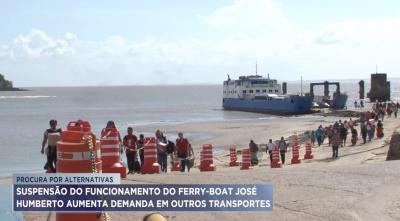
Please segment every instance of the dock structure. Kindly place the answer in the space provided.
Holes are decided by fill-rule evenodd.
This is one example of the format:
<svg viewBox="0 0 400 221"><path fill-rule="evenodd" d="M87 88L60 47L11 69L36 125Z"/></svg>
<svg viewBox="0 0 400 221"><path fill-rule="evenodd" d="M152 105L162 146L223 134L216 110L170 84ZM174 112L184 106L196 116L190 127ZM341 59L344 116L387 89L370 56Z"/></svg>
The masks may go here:
<svg viewBox="0 0 400 221"><path fill-rule="evenodd" d="M364 80L360 80L359 83L359 99L364 99L365 97L365 84Z"/></svg>
<svg viewBox="0 0 400 221"><path fill-rule="evenodd" d="M338 82L333 82L323 81L325 82L311 83L310 84L310 95L314 97L313 101L320 107L329 107L335 109L342 109L346 107L346 104L348 96L340 91L340 83ZM322 96L316 96L314 93L314 87L316 86L323 86L324 88L324 95ZM329 87L330 85L335 85L336 89L332 96L331 98L330 95Z"/></svg>
<svg viewBox="0 0 400 221"><path fill-rule="evenodd" d="M390 87L390 83L387 79L387 74L385 73L374 73L376 74L371 74L371 88L367 95L371 102L375 102L378 101L383 102L390 101L391 97Z"/></svg>

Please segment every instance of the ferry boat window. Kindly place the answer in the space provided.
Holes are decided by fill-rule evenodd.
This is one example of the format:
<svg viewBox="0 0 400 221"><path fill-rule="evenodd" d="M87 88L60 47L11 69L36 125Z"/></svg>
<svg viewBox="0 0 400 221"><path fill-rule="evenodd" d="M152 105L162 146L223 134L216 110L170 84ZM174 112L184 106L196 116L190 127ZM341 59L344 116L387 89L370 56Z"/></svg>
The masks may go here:
<svg viewBox="0 0 400 221"><path fill-rule="evenodd" d="M253 93L253 90L249 90L249 93Z"/></svg>
<svg viewBox="0 0 400 221"><path fill-rule="evenodd" d="M246 90L243 90L244 95L246 92Z"/></svg>
<svg viewBox="0 0 400 221"><path fill-rule="evenodd" d="M256 93L259 93L260 91L261 90L256 90Z"/></svg>
<svg viewBox="0 0 400 221"><path fill-rule="evenodd" d="M266 90L262 90L263 93L266 93Z"/></svg>
<svg viewBox="0 0 400 221"><path fill-rule="evenodd" d="M269 92L274 92L271 90L269 90Z"/></svg>
<svg viewBox="0 0 400 221"><path fill-rule="evenodd" d="M275 90L275 92L279 92L279 90Z"/></svg>

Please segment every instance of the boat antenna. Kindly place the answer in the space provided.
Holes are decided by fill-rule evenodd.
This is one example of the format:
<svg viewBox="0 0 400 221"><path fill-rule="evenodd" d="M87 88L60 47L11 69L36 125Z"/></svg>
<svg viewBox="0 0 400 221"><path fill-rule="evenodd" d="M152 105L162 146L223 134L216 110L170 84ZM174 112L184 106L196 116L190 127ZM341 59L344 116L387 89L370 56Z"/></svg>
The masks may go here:
<svg viewBox="0 0 400 221"><path fill-rule="evenodd" d="M257 71L258 73L257 66L257 62L256 60L255 70L255 74L258 75L258 74Z"/></svg>
<svg viewBox="0 0 400 221"><path fill-rule="evenodd" d="M227 75L228 77L228 81L232 80L231 79L228 73Z"/></svg>
<svg viewBox="0 0 400 221"><path fill-rule="evenodd" d="M303 79L301 75L301 95L303 95Z"/></svg>
<svg viewBox="0 0 400 221"><path fill-rule="evenodd" d="M378 72L378 65L376 65L376 75Z"/></svg>

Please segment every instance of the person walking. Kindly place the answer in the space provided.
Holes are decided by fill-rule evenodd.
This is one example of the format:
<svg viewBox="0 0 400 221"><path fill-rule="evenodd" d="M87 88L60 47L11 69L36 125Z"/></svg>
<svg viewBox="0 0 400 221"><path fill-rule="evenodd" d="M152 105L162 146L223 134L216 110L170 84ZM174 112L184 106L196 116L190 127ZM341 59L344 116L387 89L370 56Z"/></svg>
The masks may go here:
<svg viewBox="0 0 400 221"><path fill-rule="evenodd" d="M142 134L139 135L139 140L137 142L137 148L139 151L140 165L142 166L144 163L144 135Z"/></svg>
<svg viewBox="0 0 400 221"><path fill-rule="evenodd" d="M188 151L187 164L187 171L190 172L190 169L194 166L195 156L194 151L191 144L189 142L188 149L189 147Z"/></svg>
<svg viewBox="0 0 400 221"><path fill-rule="evenodd" d="M342 148L344 146L346 146L346 142L348 133L348 129L346 128L345 124L341 124L339 130L340 128L340 137L342 142L341 144Z"/></svg>
<svg viewBox="0 0 400 221"><path fill-rule="evenodd" d="M316 137L314 129L313 131L312 129L310 137L311 143L314 148L315 145Z"/></svg>
<svg viewBox="0 0 400 221"><path fill-rule="evenodd" d="M278 147L280 151L281 160L282 164L285 164L285 155L287 151L287 145L284 139L284 137L281 137L281 138L278 144Z"/></svg>
<svg viewBox="0 0 400 221"><path fill-rule="evenodd" d="M43 138L41 150L41 154L46 154L47 156L47 161L44 167L45 170L55 173L56 172L57 152L57 143L60 139L61 133L62 132L61 128L57 128L57 120L53 119L49 121L50 128L46 130L45 130ZM45 147L47 143L47 147L45 149Z"/></svg>
<svg viewBox="0 0 400 221"><path fill-rule="evenodd" d="M128 127L127 130L127 134L123 139L123 147L124 145L127 160L128 170L128 174L135 173L134 162L137 161L137 150L136 146L137 142L138 141L136 136L133 133L133 129L132 127Z"/></svg>
<svg viewBox="0 0 400 221"><path fill-rule="evenodd" d="M155 132L156 140L157 152L158 162L161 168L161 172L167 172L167 159L168 155L166 151L166 147L168 143L168 141L167 139L161 131L162 130L158 130Z"/></svg>
<svg viewBox="0 0 400 221"><path fill-rule="evenodd" d="M187 163L187 159L189 155L189 141L185 138L183 137L183 133L181 132L178 133L178 137L176 140L176 150L174 154L175 155L177 156L180 162L180 172L184 172Z"/></svg>
<svg viewBox="0 0 400 221"><path fill-rule="evenodd" d="M277 144L273 143L272 139L269 139L269 142L267 144L267 148L270 159L271 164L272 162L272 152L274 149L275 147L276 149L276 145Z"/></svg>
<svg viewBox="0 0 400 221"><path fill-rule="evenodd" d="M384 136L383 129L383 123L379 120L377 124L377 136L378 138L382 138Z"/></svg>
<svg viewBox="0 0 400 221"><path fill-rule="evenodd" d="M257 155L259 150L259 147L258 146L252 139L249 144L249 146L251 157L251 164L254 165L258 165L258 159Z"/></svg>
<svg viewBox="0 0 400 221"><path fill-rule="evenodd" d="M360 124L360 128L361 136L363 140L363 144L365 144L367 139L367 133L366 124L362 122Z"/></svg>
<svg viewBox="0 0 400 221"><path fill-rule="evenodd" d="M317 140L318 144L318 146L322 146L321 145L323 142L324 131L322 127L322 125L320 125L316 131L315 135L316 135Z"/></svg>
<svg viewBox="0 0 400 221"><path fill-rule="evenodd" d="M354 127L350 127L352 136L351 141L351 142L353 146L356 145L358 137L358 133L356 129Z"/></svg>
<svg viewBox="0 0 400 221"><path fill-rule="evenodd" d="M340 132L339 130L335 130L333 131L332 144L332 159L337 159L338 157L339 144L340 146L342 142L340 136Z"/></svg>

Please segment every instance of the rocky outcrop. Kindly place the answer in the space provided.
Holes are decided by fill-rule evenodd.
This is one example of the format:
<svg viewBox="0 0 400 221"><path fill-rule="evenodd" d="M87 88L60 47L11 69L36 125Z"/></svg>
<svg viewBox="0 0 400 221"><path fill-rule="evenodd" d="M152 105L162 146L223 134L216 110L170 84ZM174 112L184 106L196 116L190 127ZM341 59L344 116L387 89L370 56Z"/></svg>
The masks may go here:
<svg viewBox="0 0 400 221"><path fill-rule="evenodd" d="M390 144L387 156L387 160L399 160L400 158L400 137L399 128L397 128L393 133L390 142Z"/></svg>
<svg viewBox="0 0 400 221"><path fill-rule="evenodd" d="M3 90L8 89L12 89L13 87L13 83L10 81L6 80L2 74L0 74L0 90L3 89Z"/></svg>
<svg viewBox="0 0 400 221"><path fill-rule="evenodd" d="M25 89L15 88L13 86L13 82L5 79L4 75L0 74L0 91L22 91Z"/></svg>

